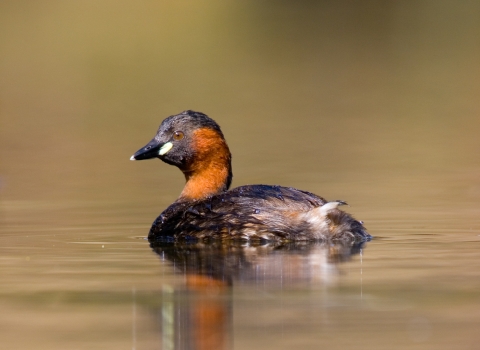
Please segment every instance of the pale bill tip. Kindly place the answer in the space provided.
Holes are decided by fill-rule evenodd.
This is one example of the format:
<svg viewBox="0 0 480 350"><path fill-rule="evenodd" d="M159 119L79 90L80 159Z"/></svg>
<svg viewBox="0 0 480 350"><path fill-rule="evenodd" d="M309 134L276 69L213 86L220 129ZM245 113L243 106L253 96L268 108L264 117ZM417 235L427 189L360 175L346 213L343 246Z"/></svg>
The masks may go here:
<svg viewBox="0 0 480 350"><path fill-rule="evenodd" d="M134 156L132 155L130 158L131 161L135 161L136 160Z"/></svg>

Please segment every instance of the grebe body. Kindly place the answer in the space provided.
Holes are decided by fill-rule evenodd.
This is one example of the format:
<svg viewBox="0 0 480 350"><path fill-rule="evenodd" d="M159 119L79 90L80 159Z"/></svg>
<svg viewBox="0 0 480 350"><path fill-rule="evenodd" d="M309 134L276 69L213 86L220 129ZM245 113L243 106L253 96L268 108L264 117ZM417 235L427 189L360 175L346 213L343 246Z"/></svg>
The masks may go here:
<svg viewBox="0 0 480 350"><path fill-rule="evenodd" d="M191 111L185 111L180 114L168 117L161 124L156 135L151 141L132 156L131 160L158 158L169 164L177 166L185 175L186 184L179 198L158 216L149 232L149 240L178 240L183 239L208 240L212 239L235 240L301 241L316 240L338 240L365 241L371 238L362 223L337 207L346 202L338 201L328 202L323 198L311 193L293 188L265 185L248 185L229 190L232 176L230 151L218 124L203 113Z"/></svg>

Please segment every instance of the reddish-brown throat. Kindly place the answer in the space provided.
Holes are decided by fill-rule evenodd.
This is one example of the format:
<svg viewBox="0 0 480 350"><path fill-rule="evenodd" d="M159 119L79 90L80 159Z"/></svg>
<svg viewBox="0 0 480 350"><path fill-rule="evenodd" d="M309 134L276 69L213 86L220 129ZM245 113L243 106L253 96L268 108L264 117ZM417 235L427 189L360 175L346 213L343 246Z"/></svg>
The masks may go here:
<svg viewBox="0 0 480 350"><path fill-rule="evenodd" d="M186 179L186 184L178 200L196 200L205 198L225 191L229 188L232 176L231 163L231 155L227 144L221 132L208 128L199 128L193 132L192 137L191 144L193 155L184 169L182 169Z"/></svg>

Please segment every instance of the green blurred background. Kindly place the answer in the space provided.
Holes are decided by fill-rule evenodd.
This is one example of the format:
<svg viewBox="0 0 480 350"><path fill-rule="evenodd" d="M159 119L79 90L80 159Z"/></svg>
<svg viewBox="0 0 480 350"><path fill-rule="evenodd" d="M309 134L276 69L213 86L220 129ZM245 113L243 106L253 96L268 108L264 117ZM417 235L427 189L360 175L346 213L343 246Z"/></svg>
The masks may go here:
<svg viewBox="0 0 480 350"><path fill-rule="evenodd" d="M229 308L233 310L231 335L237 349L276 349L298 347L317 350L320 344L328 348L473 349L478 345L479 286L480 176L480 1L426 1L123 1L34 1L0 1L0 242L3 250L0 261L2 346L9 349L88 349L155 348L169 336L157 324L166 291L184 292L185 276L177 275L168 261L160 261L144 239L154 218L178 196L185 181L180 171L159 161L130 162L129 157L153 137L162 119L190 108L206 113L220 124L233 154L234 186L259 183L293 186L353 205L347 210L363 221L376 239L368 243L364 254L338 266L321 260L321 254L301 255L289 265L280 253L274 263L297 276L311 277L303 289L290 293L288 283L270 293L263 291L263 279L256 284L233 283ZM298 272L298 261L312 260L312 269ZM179 299L179 307L189 307L189 300Z"/></svg>
<svg viewBox="0 0 480 350"><path fill-rule="evenodd" d="M145 200L153 194L175 198L185 181L178 171L156 161L141 163L128 162L129 156L152 137L163 117L188 109L200 110L220 122L234 156L234 186L249 183L275 183L306 188L324 195L376 202L411 199L404 189L441 173L462 171L467 179L480 173L478 162L480 113L480 3L473 1L158 1L115 1L4 1L0 2L1 190L2 200ZM479 195L476 186L463 189Z"/></svg>

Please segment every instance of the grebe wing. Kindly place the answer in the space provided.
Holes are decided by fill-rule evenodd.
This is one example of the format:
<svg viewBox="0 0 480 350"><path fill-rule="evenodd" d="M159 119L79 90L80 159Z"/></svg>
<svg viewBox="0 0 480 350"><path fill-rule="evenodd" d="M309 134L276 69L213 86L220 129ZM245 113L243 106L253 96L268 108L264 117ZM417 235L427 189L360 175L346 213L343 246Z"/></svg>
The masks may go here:
<svg viewBox="0 0 480 350"><path fill-rule="evenodd" d="M262 210L262 206L266 209L286 210L290 211L294 210L303 211L307 211L327 203L325 199L309 192L289 187L266 185L248 185L231 189L233 190L211 197L215 200L217 196L219 200L229 201L240 207L245 208ZM254 205L259 205L259 208L255 208Z"/></svg>
<svg viewBox="0 0 480 350"><path fill-rule="evenodd" d="M176 202L169 207L155 220L150 231L149 238L156 238L168 236L200 236L205 237L221 232L227 236L243 230L247 227L259 228L268 226L270 231L275 232L281 237L285 236L291 230L289 217L309 211L326 203L326 200L309 192L287 187L264 185L247 185L201 200L193 202Z"/></svg>

